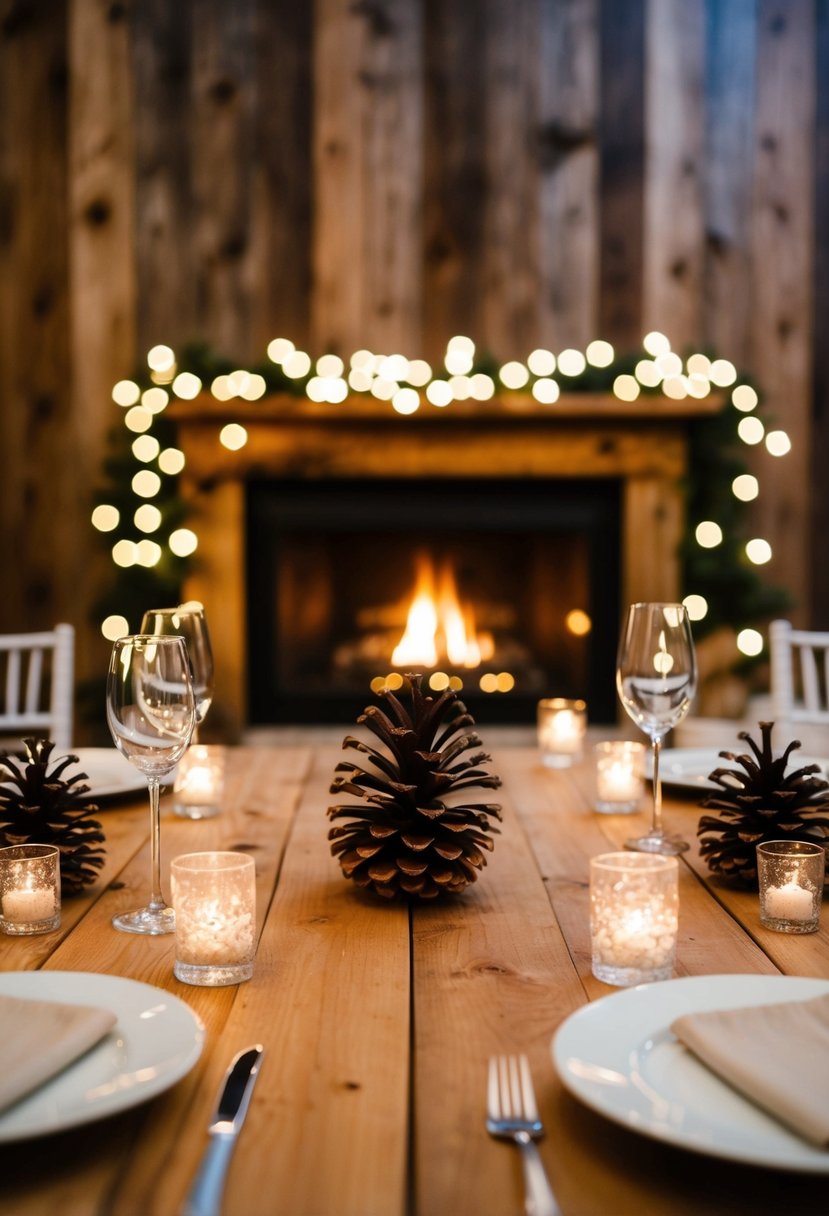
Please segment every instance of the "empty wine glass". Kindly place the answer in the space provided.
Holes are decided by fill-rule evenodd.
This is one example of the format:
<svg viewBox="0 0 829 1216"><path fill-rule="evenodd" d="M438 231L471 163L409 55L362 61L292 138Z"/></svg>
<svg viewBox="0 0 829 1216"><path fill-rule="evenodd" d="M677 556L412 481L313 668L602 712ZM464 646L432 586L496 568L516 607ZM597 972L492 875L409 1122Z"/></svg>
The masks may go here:
<svg viewBox="0 0 829 1216"><path fill-rule="evenodd" d="M625 710L637 725L651 740L653 759L653 808L651 829L646 835L626 841L625 847L645 852L675 854L687 849L689 844L677 836L667 836L662 828L661 781L659 771L660 748L666 734L685 717L696 689L696 659L688 615L683 604L665 603L637 603L630 606L619 644L616 679L618 693Z"/></svg>
<svg viewBox="0 0 829 1216"><path fill-rule="evenodd" d="M162 636L180 636L184 638L190 663L195 701L196 724L193 739L197 739L197 730L203 721L212 702L214 687L214 662L205 612L202 604L192 601L173 608L163 608L150 610L144 613L140 633Z"/></svg>
<svg viewBox="0 0 829 1216"><path fill-rule="evenodd" d="M150 805L151 871L151 896L148 906L113 918L113 925L122 931L155 935L172 932L175 926L173 909L167 906L161 894L159 780L173 769L187 749L195 723L195 707L189 662L183 638L132 634L114 642L107 682L107 721L116 746L147 779Z"/></svg>

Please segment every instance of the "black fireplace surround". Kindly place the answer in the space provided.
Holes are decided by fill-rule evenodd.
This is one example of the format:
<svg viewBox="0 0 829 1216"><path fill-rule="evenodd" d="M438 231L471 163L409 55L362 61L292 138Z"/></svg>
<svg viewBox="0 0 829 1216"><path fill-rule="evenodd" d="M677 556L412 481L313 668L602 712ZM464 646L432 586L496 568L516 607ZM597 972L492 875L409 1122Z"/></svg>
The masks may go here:
<svg viewBox="0 0 829 1216"><path fill-rule="evenodd" d="M585 697L591 722L615 721L614 665L620 606L620 484L619 480L441 479L252 480L246 483L249 677L249 723L350 723L372 698L369 681L393 671L390 642L405 625L405 604L413 588L417 554L428 553L436 563L451 563L460 596L474 604L476 622L496 638L493 658L474 670L439 668L464 680L461 696L479 722L530 724L541 696ZM483 693L478 684L482 672L511 672L516 683L510 692ZM593 625L585 636L576 636L564 620L573 608L586 613Z"/></svg>

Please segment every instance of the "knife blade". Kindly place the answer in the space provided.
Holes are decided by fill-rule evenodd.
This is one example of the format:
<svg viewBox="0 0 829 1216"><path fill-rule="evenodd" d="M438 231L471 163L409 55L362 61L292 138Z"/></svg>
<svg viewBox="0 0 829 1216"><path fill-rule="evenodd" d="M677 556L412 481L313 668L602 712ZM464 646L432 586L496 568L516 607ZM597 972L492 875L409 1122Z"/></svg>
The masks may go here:
<svg viewBox="0 0 829 1216"><path fill-rule="evenodd" d="M244 1121L258 1074L264 1050L261 1044L255 1044L235 1056L226 1074L212 1119L207 1129L210 1140L182 1209L182 1216L219 1216L227 1171L235 1143Z"/></svg>

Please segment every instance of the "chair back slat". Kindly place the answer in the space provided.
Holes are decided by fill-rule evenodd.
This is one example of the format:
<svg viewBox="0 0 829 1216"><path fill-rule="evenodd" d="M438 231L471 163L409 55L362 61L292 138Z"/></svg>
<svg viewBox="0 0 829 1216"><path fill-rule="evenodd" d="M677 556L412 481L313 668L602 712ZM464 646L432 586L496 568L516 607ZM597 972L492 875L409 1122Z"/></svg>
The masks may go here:
<svg viewBox="0 0 829 1216"><path fill-rule="evenodd" d="M789 621L772 621L769 631L772 709L776 720L786 724L805 723L829 725L829 632L794 630Z"/></svg>
<svg viewBox="0 0 829 1216"><path fill-rule="evenodd" d="M0 732L13 733L19 737L30 733L50 738L61 752L71 747L74 703L74 628L68 624L58 624L54 631L0 636L0 659L5 658L5 702L0 712Z"/></svg>

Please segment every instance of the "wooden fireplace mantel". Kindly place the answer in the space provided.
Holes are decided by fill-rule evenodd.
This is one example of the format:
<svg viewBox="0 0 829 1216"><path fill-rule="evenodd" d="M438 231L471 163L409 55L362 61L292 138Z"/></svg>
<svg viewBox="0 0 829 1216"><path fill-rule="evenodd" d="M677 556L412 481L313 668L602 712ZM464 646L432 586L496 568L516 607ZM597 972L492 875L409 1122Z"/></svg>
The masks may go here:
<svg viewBox="0 0 829 1216"><path fill-rule="evenodd" d="M684 482L687 466L689 420L722 409L722 398L676 401L654 397L623 404L610 395L570 394L552 406L541 406L526 394L509 394L490 402L457 402L444 410L429 406L406 418L396 414L389 404L361 395L335 406L277 394L256 402L219 402L207 395L170 407L187 463L180 483L199 539L198 562L185 594L208 604L216 658L216 700L208 722L224 737L234 739L245 725L247 702L245 484L251 478L438 478L619 479L622 487L622 601L676 599L680 589L679 545L684 531ZM249 437L243 449L231 453L218 442L220 429L230 421L242 423Z"/></svg>

